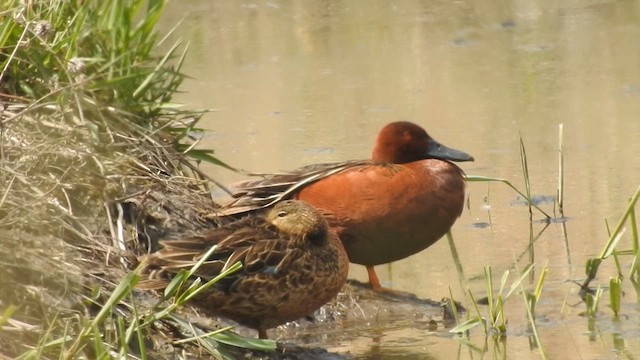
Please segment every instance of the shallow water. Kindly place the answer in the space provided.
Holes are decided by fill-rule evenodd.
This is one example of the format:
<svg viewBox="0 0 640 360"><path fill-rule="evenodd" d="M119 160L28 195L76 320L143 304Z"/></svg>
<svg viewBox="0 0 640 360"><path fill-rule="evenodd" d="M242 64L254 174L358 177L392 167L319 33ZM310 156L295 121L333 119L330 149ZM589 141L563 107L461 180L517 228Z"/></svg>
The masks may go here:
<svg viewBox="0 0 640 360"><path fill-rule="evenodd" d="M604 219L614 226L640 181L640 1L497 1L493 2L439 1L282 1L196 0L170 3L163 20L163 32L184 18L174 37L191 43L185 71L191 76L178 100L191 108L213 108L200 125L211 130L203 140L202 147L215 149L219 159L252 172L274 172L308 164L369 157L376 132L387 122L403 118L421 124L441 143L473 154L477 161L461 165L468 174L507 178L524 189L519 151L519 133L525 143L533 194L554 197L558 184L558 125L564 124L566 223L529 223L528 210L513 191L501 184L469 183L469 205L452 230L460 264L457 268L447 239L412 257L377 269L385 285L436 300L450 293L469 307L468 287L479 297L484 296L483 266L491 264L496 288L504 271L516 272L532 260L536 263L535 278L546 263L549 270L537 313L542 346L550 358L602 359L640 356L639 313L634 289L626 288L622 316L614 322L605 294L596 321L580 315L585 309L571 280L583 280L585 259L599 255L608 237ZM323 344L330 349L363 358L432 358L437 359L490 357L521 359L541 357L538 350L531 348L522 296L516 293L507 304L509 330L506 343L495 344L475 328L469 341L449 335L446 330L424 331L410 324L361 332L352 341ZM206 167L207 172L225 184L244 177L215 167ZM614 270L612 261L604 261L595 283L606 285ZM353 265L350 277L365 280L364 268ZM553 201L539 204L548 213L554 213ZM537 238L532 248L528 247L531 234ZM627 235L620 248L629 248ZM534 221L543 217L534 211Z"/></svg>

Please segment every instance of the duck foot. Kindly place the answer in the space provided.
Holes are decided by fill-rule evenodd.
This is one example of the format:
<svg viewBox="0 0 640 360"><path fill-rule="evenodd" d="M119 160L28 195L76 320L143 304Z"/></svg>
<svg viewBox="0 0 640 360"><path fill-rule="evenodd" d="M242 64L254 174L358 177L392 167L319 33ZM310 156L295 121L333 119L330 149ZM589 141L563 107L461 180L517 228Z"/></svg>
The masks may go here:
<svg viewBox="0 0 640 360"><path fill-rule="evenodd" d="M415 294L409 292L398 290L383 287L379 287L371 287L373 291L377 293L388 297L400 299L405 300L420 300Z"/></svg>
<svg viewBox="0 0 640 360"><path fill-rule="evenodd" d="M369 285L372 290L376 293L386 295L392 298L395 298L403 300L418 300L418 298L415 294L383 287L381 284L376 272L374 266L366 266L367 271L369 280Z"/></svg>
<svg viewBox="0 0 640 360"><path fill-rule="evenodd" d="M371 291L377 296L385 297L385 298L393 300L397 300L408 301L406 300L422 302L426 300L418 298L415 294L409 292L398 290L393 289L380 286L375 287L368 283L361 282L357 280L349 279L347 282L352 286L359 288L366 289Z"/></svg>

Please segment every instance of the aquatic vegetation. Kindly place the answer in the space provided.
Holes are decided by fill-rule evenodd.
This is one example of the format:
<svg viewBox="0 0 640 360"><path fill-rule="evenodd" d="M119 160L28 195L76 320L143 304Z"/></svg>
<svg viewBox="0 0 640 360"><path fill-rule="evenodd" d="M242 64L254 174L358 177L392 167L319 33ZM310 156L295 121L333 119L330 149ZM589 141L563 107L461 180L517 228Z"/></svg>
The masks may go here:
<svg viewBox="0 0 640 360"><path fill-rule="evenodd" d="M638 247L638 231L635 216L635 208L640 198L640 186L630 199L628 205L613 231L610 232L609 238L598 257L588 259L585 267L586 279L581 285L586 297L587 307L587 313L591 316L595 315L597 309L598 301L602 291L600 284L594 294L588 287L596 277L601 264L605 260L612 257L619 275L610 278L609 285L610 297L609 295L610 306L616 316L617 316L620 310L620 300L622 297L622 284L624 280L626 278L630 281L637 293L637 296L640 300L640 293L638 285L639 276L638 269L638 259L640 256L640 251ZM631 249L619 249L621 240L626 231L626 223L630 229ZM626 277L624 275L620 259L623 256L630 256L633 258L631 262L628 266L628 271Z"/></svg>
<svg viewBox="0 0 640 360"><path fill-rule="evenodd" d="M590 327L594 326L593 322L599 311L604 292L609 291L609 305L616 318L621 310L623 284L626 278L633 285L640 299L638 283L638 234L635 216L635 207L640 196L640 187L631 197L627 207L613 229L609 234L609 238L599 255L588 260L585 267L586 279L581 285L580 293L584 302L585 310L584 314L590 319ZM510 271L506 270L503 274L498 290L494 289L493 275L490 267L486 266L484 272L486 299L479 299L467 288L468 294L476 315L472 316L468 313L465 320L456 316L457 325L449 331L467 335L471 329L481 325L488 336L498 340L508 335L508 316L505 312L505 303L515 289L522 293L531 332L534 342L541 352L542 357L547 358L540 340L536 319L536 307L543 293L545 279L549 271L547 265L543 266L535 287L532 291L526 289L523 282L536 264L531 261L519 275L507 292L505 287ZM547 216L546 221L550 222L556 220L545 213L532 198L531 187L524 143L520 138L520 151L523 177L525 181L525 191L521 192L507 180L473 175L466 176L468 182L503 182L525 199L530 210L530 222L532 222L531 209L535 209ZM558 207L560 223L564 226L563 202L564 186L564 162L562 133L563 127L559 126L559 176L556 200L554 204ZM608 288L600 284L594 290L588 286L597 276L601 264L608 259L613 259L618 274L609 278ZM630 230L631 249L621 250L621 241L627 229L626 224ZM628 270L623 272L622 256L632 256L633 260L627 264ZM531 231L530 247L535 240ZM518 268L516 260L514 267ZM535 283L530 278L529 283ZM486 304L486 311L482 310Z"/></svg>

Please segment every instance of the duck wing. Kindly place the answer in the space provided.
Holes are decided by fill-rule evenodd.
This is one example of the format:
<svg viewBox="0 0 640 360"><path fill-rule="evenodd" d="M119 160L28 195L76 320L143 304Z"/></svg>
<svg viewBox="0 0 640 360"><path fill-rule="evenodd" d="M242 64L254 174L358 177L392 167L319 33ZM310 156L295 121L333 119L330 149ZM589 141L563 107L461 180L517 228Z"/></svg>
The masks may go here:
<svg viewBox="0 0 640 360"><path fill-rule="evenodd" d="M201 236L197 236L185 239L166 241L162 242L163 248L155 253L148 255L143 259L144 266L142 273L147 277L137 284L139 288L148 289L160 289L167 284L171 276L182 270L189 270L208 253L207 258L196 271L194 275L208 281L215 277L240 260L244 267L239 271L221 280L218 284L227 292L241 279L258 274L276 275L296 258L301 255L301 250L296 249L295 242L289 235L279 232L276 227L265 222L264 218L255 215L238 220L223 227L212 229ZM216 250L210 251L214 245Z"/></svg>
<svg viewBox="0 0 640 360"><path fill-rule="evenodd" d="M260 179L243 181L232 185L237 191L233 194L234 199L225 204L218 210L216 210L216 216L233 216L268 207L284 199L292 198L300 189L312 183L332 175L346 170L373 164L375 163L370 160L355 160L344 162L315 164L302 167L289 172L269 174L261 174L257 173L249 175L262 177Z"/></svg>

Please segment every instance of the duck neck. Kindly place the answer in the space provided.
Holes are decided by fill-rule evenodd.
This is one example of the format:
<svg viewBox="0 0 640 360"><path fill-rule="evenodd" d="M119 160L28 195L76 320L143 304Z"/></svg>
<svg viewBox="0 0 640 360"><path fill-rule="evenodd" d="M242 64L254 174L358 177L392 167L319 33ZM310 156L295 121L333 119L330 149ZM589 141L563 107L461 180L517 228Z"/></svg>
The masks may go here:
<svg viewBox="0 0 640 360"><path fill-rule="evenodd" d="M412 152L410 148L403 146L398 146L398 144L394 144L382 142L378 142L374 148L372 154L372 160L376 162L399 164L409 163L418 159L418 157Z"/></svg>

